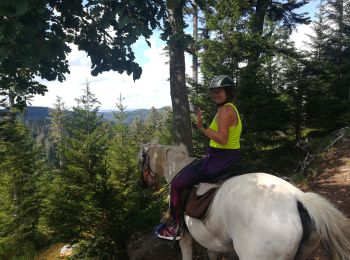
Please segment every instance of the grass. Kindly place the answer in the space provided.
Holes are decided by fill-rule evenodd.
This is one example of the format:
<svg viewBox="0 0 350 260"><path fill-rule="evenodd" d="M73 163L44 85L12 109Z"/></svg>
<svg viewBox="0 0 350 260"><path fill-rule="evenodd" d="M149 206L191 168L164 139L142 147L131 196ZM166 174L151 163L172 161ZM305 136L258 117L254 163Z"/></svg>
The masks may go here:
<svg viewBox="0 0 350 260"><path fill-rule="evenodd" d="M53 260L62 259L60 256L60 252L61 248L66 244L63 243L59 243L51 245L49 248L48 248L35 256L34 259L35 260Z"/></svg>
<svg viewBox="0 0 350 260"><path fill-rule="evenodd" d="M304 175L298 174L293 174L295 175L291 176L291 181L296 184L302 184L307 183L307 179Z"/></svg>

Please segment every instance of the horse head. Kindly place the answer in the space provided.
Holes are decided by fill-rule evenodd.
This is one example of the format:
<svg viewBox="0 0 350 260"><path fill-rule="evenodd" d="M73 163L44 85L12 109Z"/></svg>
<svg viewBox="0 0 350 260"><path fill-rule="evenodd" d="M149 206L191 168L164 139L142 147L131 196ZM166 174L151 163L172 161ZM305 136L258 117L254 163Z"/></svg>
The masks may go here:
<svg viewBox="0 0 350 260"><path fill-rule="evenodd" d="M141 176L140 184L143 189L147 188L147 187L155 191L159 190L159 177L164 174L161 170L160 172L159 169L164 167L159 167L160 162L159 161L159 155L161 151L159 151L159 145L149 143L142 145L138 155L138 160Z"/></svg>
<svg viewBox="0 0 350 260"><path fill-rule="evenodd" d="M149 187L153 190L158 190L159 186L160 178L163 177L169 182L181 168L186 165L181 166L181 164L185 164L189 163L184 158L189 158L187 148L183 145L175 146L171 146L149 143L141 145L141 147L138 156L139 167L141 172L141 181L140 183L143 188Z"/></svg>

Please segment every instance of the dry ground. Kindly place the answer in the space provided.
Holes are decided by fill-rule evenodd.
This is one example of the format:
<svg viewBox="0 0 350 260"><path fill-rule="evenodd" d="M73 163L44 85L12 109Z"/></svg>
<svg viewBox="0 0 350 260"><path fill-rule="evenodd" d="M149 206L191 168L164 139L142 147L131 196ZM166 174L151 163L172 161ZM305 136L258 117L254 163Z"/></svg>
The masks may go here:
<svg viewBox="0 0 350 260"><path fill-rule="evenodd" d="M319 168L319 173L309 181L307 186L301 188L304 190L310 190L322 195L330 201L348 217L350 217L350 139L346 139L336 145L327 153L326 158L317 168ZM318 249L314 256L309 260L331 260L322 249Z"/></svg>

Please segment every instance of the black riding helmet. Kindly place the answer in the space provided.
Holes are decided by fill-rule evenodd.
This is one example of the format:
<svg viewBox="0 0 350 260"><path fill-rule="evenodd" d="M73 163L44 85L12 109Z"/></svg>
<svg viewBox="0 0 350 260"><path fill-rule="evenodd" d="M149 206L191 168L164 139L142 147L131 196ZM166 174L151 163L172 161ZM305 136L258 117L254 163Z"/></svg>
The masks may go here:
<svg viewBox="0 0 350 260"><path fill-rule="evenodd" d="M210 90L218 88L234 88L234 82L232 78L226 75L221 75L214 77L211 82L209 88Z"/></svg>

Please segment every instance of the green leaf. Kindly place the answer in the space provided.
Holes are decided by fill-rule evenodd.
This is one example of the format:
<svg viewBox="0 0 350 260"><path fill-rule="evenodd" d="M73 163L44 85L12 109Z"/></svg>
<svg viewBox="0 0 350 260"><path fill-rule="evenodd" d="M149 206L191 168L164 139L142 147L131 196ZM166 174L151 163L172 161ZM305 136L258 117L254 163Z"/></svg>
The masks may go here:
<svg viewBox="0 0 350 260"><path fill-rule="evenodd" d="M9 53L9 49L4 46L0 46L0 61L2 61L7 57Z"/></svg>
<svg viewBox="0 0 350 260"><path fill-rule="evenodd" d="M29 2L25 0L17 0L17 1L12 2L16 4L16 11L15 16L20 16L24 14L28 11L29 7Z"/></svg>
<svg viewBox="0 0 350 260"><path fill-rule="evenodd" d="M0 15L3 16L20 16L26 13L29 9L29 2L26 0L18 0L14 1L3 1L0 5Z"/></svg>
<svg viewBox="0 0 350 260"><path fill-rule="evenodd" d="M37 13L41 15L45 13L45 8L43 6L39 6L36 10Z"/></svg>
<svg viewBox="0 0 350 260"><path fill-rule="evenodd" d="M142 70L138 65L135 69L134 67L133 74L133 79L134 81L140 78L140 77L142 73Z"/></svg>
<svg viewBox="0 0 350 260"><path fill-rule="evenodd" d="M127 16L123 16L121 17L120 18L118 24L118 28L121 29L122 29L126 26L131 22L133 21Z"/></svg>
<svg viewBox="0 0 350 260"><path fill-rule="evenodd" d="M7 22L3 28L2 32L2 36L5 38L10 38L10 39L14 37L15 37L16 33L16 29L17 23L16 21L10 21L12 22Z"/></svg>

